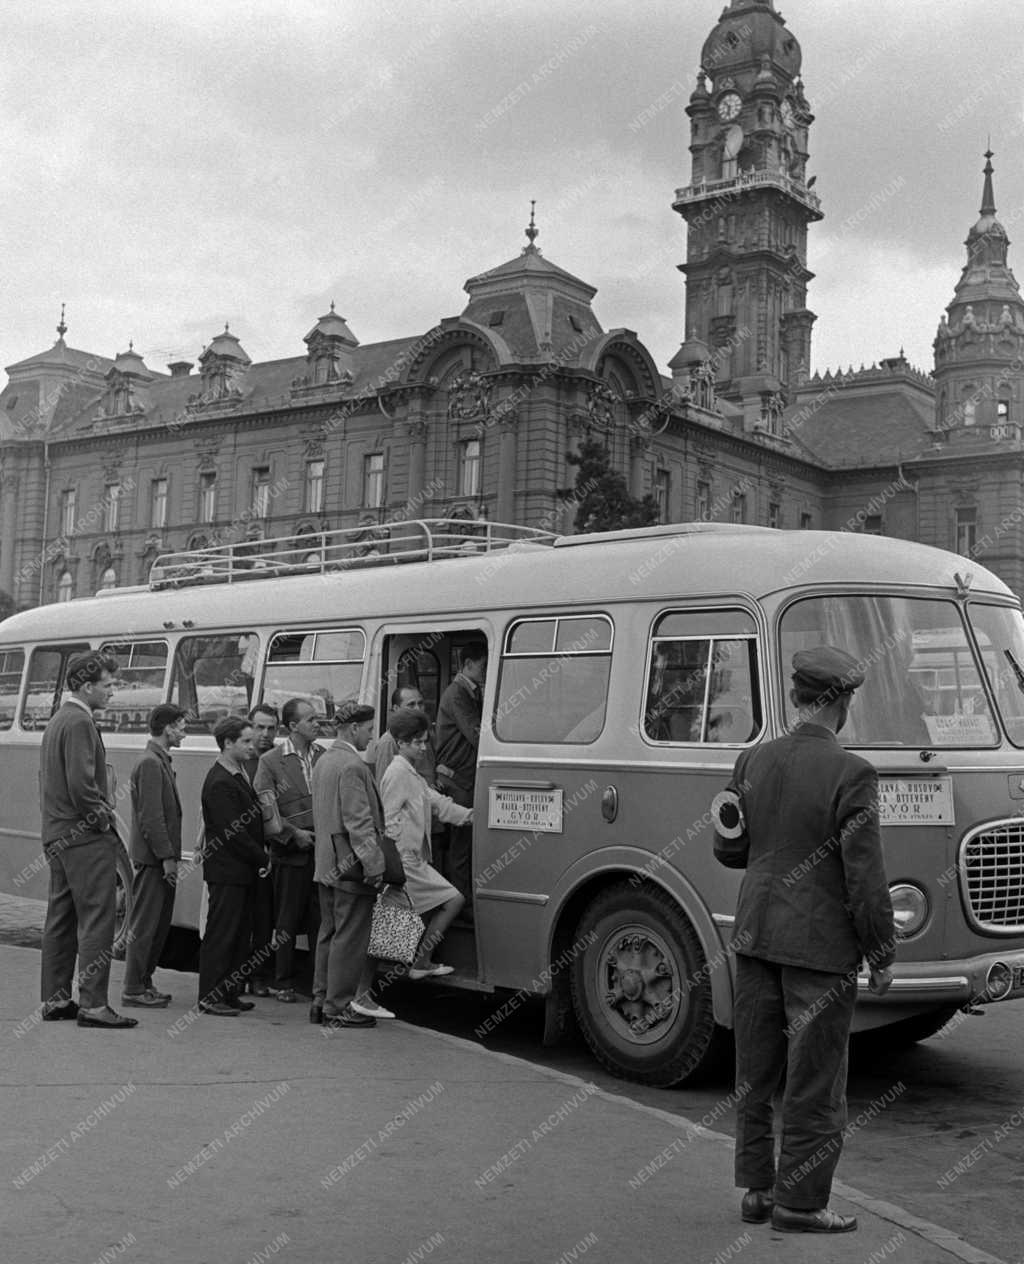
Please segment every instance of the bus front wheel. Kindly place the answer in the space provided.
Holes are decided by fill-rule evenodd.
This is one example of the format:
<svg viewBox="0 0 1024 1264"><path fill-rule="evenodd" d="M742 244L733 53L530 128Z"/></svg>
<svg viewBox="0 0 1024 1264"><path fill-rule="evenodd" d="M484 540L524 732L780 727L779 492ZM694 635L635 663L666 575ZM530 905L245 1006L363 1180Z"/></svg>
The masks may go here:
<svg viewBox="0 0 1024 1264"><path fill-rule="evenodd" d="M115 925L112 955L115 960L125 960L132 898L132 889L133 873L131 863L123 844L119 843L117 852L115 885L116 903Z"/></svg>
<svg viewBox="0 0 1024 1264"><path fill-rule="evenodd" d="M656 887L637 887L627 882L608 888L596 896L581 916L576 935L577 954L573 963L572 990L575 1013L584 1037L598 1061L617 1076L664 1088L681 1082L703 1070L710 1059L716 1031L708 973L702 947L689 921L669 895Z"/></svg>

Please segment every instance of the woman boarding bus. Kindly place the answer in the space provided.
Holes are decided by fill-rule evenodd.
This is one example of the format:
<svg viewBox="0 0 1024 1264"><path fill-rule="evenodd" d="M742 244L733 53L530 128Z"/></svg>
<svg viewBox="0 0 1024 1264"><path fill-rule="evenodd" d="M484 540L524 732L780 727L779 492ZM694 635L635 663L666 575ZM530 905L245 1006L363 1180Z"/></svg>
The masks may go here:
<svg viewBox="0 0 1024 1264"><path fill-rule="evenodd" d="M187 709L192 733L176 757L187 839L196 837L198 789L215 752L210 730L220 716L298 696L312 701L326 724L345 698L373 702L383 728L389 695L399 684L417 687L431 711L458 668L459 647L483 639L489 647L474 808L472 925L451 927L444 952L462 986L522 993L496 1006L488 1031L526 995L545 996L548 1037L576 1021L598 1060L620 1075L656 1085L679 1083L713 1059L715 1030L731 1025L733 968L728 949L739 877L715 863L710 805L744 747L777 735L792 719L786 674L794 652L824 643L842 644L868 674L842 742L872 762L880 775L883 842L900 937L894 984L882 1000L861 993L854 1029L883 1028L902 1039L927 1036L963 1007L1024 996L1024 624L1017 599L997 577L960 557L913 543L869 536L694 523L558 539L514 528L428 522L382 528L373 556L355 555L348 532L327 532L296 554L293 541L265 542L257 563L228 546L159 559L149 587L27 611L0 624L0 886L42 898L47 890L35 790L42 731L62 697L67 657L88 646L113 652L121 665L119 687L105 716L105 743L117 777L124 839L128 774L145 744L145 714L157 700ZM174 919L196 926L200 876L185 858Z"/></svg>

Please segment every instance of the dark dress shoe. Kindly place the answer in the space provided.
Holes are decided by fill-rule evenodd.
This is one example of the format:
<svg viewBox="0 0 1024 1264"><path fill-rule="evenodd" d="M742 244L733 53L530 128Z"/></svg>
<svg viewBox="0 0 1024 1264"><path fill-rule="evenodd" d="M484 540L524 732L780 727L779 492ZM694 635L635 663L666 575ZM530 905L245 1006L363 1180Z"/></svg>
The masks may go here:
<svg viewBox="0 0 1024 1264"><path fill-rule="evenodd" d="M220 1002L207 1004L199 1004L198 1008L200 1013L213 1016L230 1017L238 1017L240 1010L224 1003Z"/></svg>
<svg viewBox="0 0 1024 1264"><path fill-rule="evenodd" d="M741 1220L748 1223L765 1223L771 1218L774 1205L774 1199L770 1190L749 1190L743 1197L741 1201Z"/></svg>
<svg viewBox="0 0 1024 1264"><path fill-rule="evenodd" d="M77 1003L70 1001L62 1005L45 1008L42 1014L42 1022L52 1022L64 1020L72 1020L77 1018L79 1011Z"/></svg>
<svg viewBox="0 0 1024 1264"><path fill-rule="evenodd" d="M239 1012L252 1010L256 1007L253 1002L241 999L240 997L234 997L223 1002L231 1008Z"/></svg>
<svg viewBox="0 0 1024 1264"><path fill-rule="evenodd" d="M138 1020L117 1013L107 1006L99 1015L86 1013L80 1009L77 1018L78 1027L126 1029L138 1026Z"/></svg>
<svg viewBox="0 0 1024 1264"><path fill-rule="evenodd" d="M309 1022L315 1024L322 1024L324 1020L324 1014L322 1004L315 1002L310 1006L309 1013Z"/></svg>
<svg viewBox="0 0 1024 1264"><path fill-rule="evenodd" d="M331 1029L376 1027L376 1019L371 1017L359 1014L349 1006L338 1015L324 1013L323 1026Z"/></svg>
<svg viewBox="0 0 1024 1264"><path fill-rule="evenodd" d="M260 982L254 982L250 984L250 991L252 995L265 998L271 996L271 989L266 983Z"/></svg>
<svg viewBox="0 0 1024 1264"><path fill-rule="evenodd" d="M797 1210L776 1205L772 1213L772 1228L784 1232L825 1233L842 1233L854 1231L858 1227L856 1217L841 1215L826 1208L812 1211Z"/></svg>
<svg viewBox="0 0 1024 1264"><path fill-rule="evenodd" d="M122 993L121 1002L122 1006L154 1008L166 1008L169 1002L167 998L151 990L140 993Z"/></svg>

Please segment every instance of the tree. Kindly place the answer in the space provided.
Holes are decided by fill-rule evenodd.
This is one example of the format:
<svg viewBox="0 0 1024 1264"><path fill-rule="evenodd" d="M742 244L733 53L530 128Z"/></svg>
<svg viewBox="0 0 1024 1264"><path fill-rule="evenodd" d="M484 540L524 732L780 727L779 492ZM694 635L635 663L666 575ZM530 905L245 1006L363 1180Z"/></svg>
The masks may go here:
<svg viewBox="0 0 1024 1264"><path fill-rule="evenodd" d="M578 467L573 499L577 507L574 524L578 532L594 532L646 526L656 523L659 517L658 503L651 494L639 499L630 495L624 475L612 468L609 452L605 444L598 439L588 436L580 443L578 453L567 453L567 462Z"/></svg>

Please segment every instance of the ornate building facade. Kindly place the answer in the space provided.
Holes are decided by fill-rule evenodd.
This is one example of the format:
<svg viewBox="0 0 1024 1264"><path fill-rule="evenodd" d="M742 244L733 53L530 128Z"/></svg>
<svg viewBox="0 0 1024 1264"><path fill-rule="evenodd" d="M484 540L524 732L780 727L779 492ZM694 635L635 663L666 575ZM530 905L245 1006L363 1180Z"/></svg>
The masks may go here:
<svg viewBox="0 0 1024 1264"><path fill-rule="evenodd" d="M1009 265L1007 234L997 218L990 153L986 157L980 217L968 234L966 263L936 335L934 371L917 371L899 354L862 370L810 375L813 313L808 306L807 234L824 213L807 171L814 117L801 80L801 48L770 0L731 0L703 46L696 85L688 104L691 182L676 191L673 207L687 224L685 340L663 375L635 331L602 328L592 305L595 288L544 258L532 214L521 254L466 281L462 312L402 339L365 346L331 304L288 359L253 363L229 327L214 335L196 360L154 369L130 346L112 359L68 346L63 311L54 347L11 366L0 399L0 588L19 608L145 580L158 554L220 542L311 536L338 526L371 530L382 522L437 516L495 520L572 531L575 471L566 458L585 433L599 434L636 495L654 494L664 521L717 518L779 527L864 530L920 540L975 556L1024 593L1022 394L1024 390L1024 303Z"/></svg>

